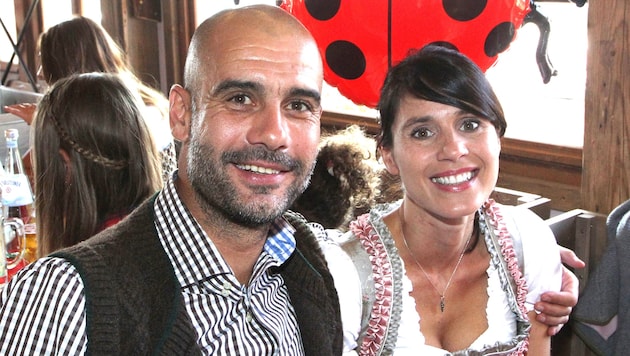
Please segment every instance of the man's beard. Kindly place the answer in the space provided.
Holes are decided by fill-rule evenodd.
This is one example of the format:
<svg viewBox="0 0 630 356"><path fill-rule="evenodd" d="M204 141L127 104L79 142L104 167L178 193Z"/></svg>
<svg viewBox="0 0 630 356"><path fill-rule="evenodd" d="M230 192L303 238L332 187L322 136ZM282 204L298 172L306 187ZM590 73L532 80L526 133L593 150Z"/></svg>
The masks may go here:
<svg viewBox="0 0 630 356"><path fill-rule="evenodd" d="M293 159L284 153L268 150L260 145L247 150L222 152L219 162L212 160L215 155L215 149L211 146L200 144L198 138L192 138L189 146L187 166L187 174L195 194L195 198L202 209L219 213L232 222L243 226L254 227L272 222L286 211L297 197L301 195L308 185L311 174L315 165L314 161L308 168L304 162ZM279 164L292 172L296 178L283 194L269 193L278 187L273 186L249 188L257 195L276 194L270 203L262 203L270 200L246 201L238 195L238 191L226 171L226 166L260 160L268 162Z"/></svg>

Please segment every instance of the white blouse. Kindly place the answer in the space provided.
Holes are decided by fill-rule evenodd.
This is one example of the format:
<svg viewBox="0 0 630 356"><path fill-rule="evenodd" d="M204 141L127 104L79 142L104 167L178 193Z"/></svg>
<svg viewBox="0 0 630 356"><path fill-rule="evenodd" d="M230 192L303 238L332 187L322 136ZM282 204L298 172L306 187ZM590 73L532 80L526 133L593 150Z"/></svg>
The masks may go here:
<svg viewBox="0 0 630 356"><path fill-rule="evenodd" d="M559 252L553 233L539 217L529 210L522 208L507 206L501 206L505 224L513 239L521 240L522 252L522 268L528 288L525 306L528 312L533 310L534 303L538 301L542 293L549 291L559 291L561 287L562 272ZM336 244L352 237L351 232L343 235L328 230L328 240L322 243L323 250L334 278L340 301L344 332L344 352L348 355L356 354L357 342L361 330L362 296L360 279L351 258ZM483 333L470 345L469 349L480 350L483 346L508 341L516 335L516 323L514 314L508 303L508 292L502 288L497 267L492 262L487 270L488 280L488 301L486 309L488 329ZM402 287L402 311L395 351L395 355L446 355L448 351L424 344L425 340L418 326L421 318L416 311L415 301L410 295L412 285L404 270L404 263L400 260L403 267ZM396 203L383 210L380 219L394 209L400 204ZM390 231L386 229L384 236L379 237L384 240L392 239ZM397 253L390 258L401 259Z"/></svg>

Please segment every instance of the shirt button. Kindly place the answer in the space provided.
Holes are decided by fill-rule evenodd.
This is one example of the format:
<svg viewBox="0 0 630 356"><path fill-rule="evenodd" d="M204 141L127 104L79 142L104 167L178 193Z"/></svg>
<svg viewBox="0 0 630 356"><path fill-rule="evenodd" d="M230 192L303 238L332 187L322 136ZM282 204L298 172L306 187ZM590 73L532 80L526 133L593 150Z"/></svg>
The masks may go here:
<svg viewBox="0 0 630 356"><path fill-rule="evenodd" d="M246 316L246 320L249 324L253 319L253 317L251 312L249 311L247 311Z"/></svg>
<svg viewBox="0 0 630 356"><path fill-rule="evenodd" d="M221 291L222 296L227 297L230 295L231 285L229 282L224 282L223 287Z"/></svg>

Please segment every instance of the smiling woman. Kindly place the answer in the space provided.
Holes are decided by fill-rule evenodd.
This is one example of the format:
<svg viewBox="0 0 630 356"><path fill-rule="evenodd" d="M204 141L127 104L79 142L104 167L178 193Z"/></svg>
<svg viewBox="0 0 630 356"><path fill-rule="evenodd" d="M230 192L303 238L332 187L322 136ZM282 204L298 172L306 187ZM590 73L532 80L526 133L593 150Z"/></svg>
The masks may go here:
<svg viewBox="0 0 630 356"><path fill-rule="evenodd" d="M379 107L381 131L377 142L386 168L393 175L399 176L405 189L403 198L398 202L379 205L350 224L351 233L344 236L340 244L349 254L358 276L371 276L358 280L352 279L351 266L335 275L343 304L342 315L348 350L355 350L361 355L376 355L407 351L431 355L453 352L488 354L550 355L550 340L546 326L537 320L533 305L545 291L559 291L561 284L560 254L551 231L535 213L499 205L489 198L497 180L499 166L500 138L505 131L506 124L502 108L485 76L474 63L458 52L437 46L428 46L410 56L389 71L380 96ZM518 266L529 272L524 275Z"/></svg>

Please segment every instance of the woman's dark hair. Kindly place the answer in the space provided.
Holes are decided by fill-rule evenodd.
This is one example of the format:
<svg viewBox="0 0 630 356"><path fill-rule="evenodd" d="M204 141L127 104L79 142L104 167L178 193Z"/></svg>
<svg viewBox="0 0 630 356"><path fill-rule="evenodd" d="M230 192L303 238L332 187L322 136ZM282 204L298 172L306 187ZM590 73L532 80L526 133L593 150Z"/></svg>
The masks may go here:
<svg viewBox="0 0 630 356"><path fill-rule="evenodd" d="M126 214L161 188L162 183L159 156L151 135L140 112L141 99L116 75L95 73L70 76L59 80L52 86L39 103L33 123L32 132L34 172L39 255L42 256L60 248L70 246L88 238L99 231L107 219L117 215Z"/></svg>
<svg viewBox="0 0 630 356"><path fill-rule="evenodd" d="M429 45L420 50L413 53L389 70L382 88L378 107L380 116L381 131L378 137L378 147L391 147L393 139L392 126L398 113L401 100L407 94L417 98L456 107L469 113L488 120L495 126L499 137L503 136L507 127L502 107L491 86L481 69L466 56L455 50L436 45Z"/></svg>

